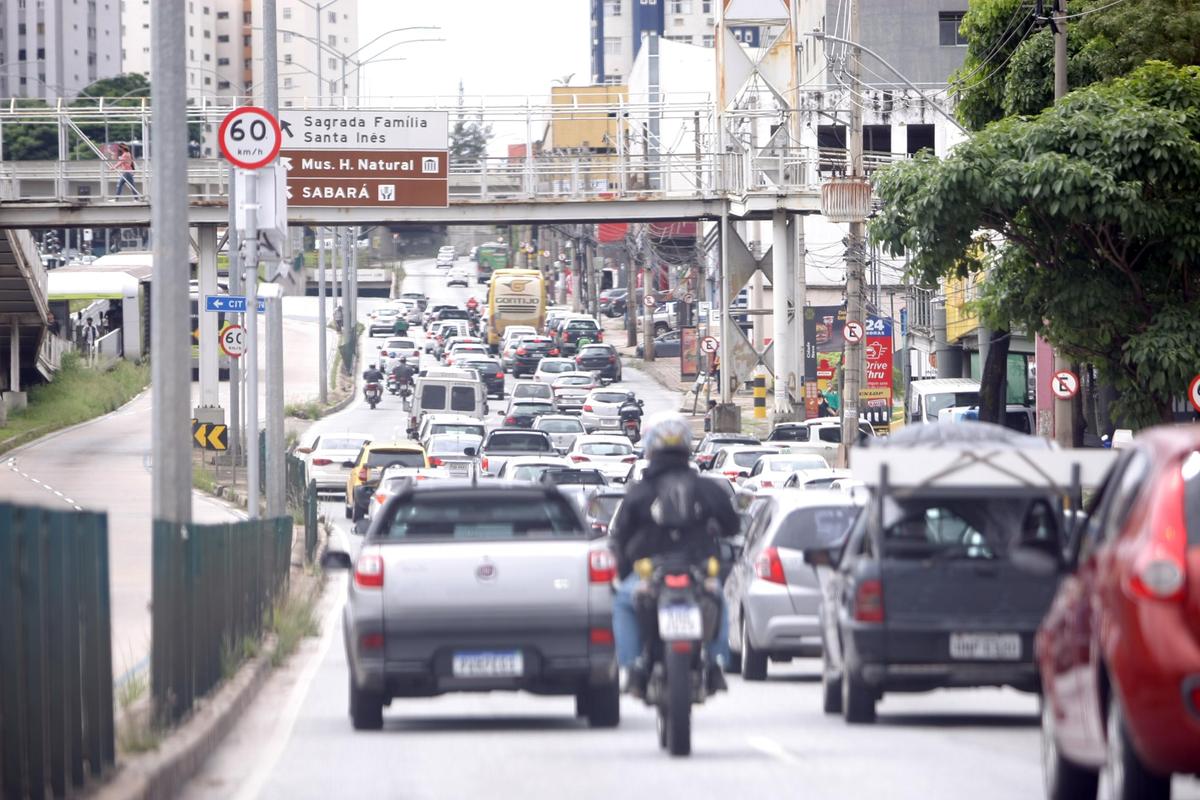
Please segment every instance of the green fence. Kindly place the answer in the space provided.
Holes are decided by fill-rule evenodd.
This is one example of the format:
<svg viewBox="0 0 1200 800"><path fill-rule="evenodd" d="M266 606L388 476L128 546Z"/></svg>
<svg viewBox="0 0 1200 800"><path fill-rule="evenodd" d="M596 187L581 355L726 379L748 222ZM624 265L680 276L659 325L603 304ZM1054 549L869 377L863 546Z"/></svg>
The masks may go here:
<svg viewBox="0 0 1200 800"><path fill-rule="evenodd" d="M304 522L304 549L306 562L311 563L315 556L318 534L318 500L315 482L306 481L307 473L305 460L289 453L286 458L286 482L287 504L289 508L302 511Z"/></svg>
<svg viewBox="0 0 1200 800"><path fill-rule="evenodd" d="M113 704L107 530L107 516L88 512L69 512L0 504L0 795L7 798L63 796L90 777L99 777L114 764Z"/></svg>
<svg viewBox="0 0 1200 800"><path fill-rule="evenodd" d="M259 641L274 600L286 589L292 542L292 518L280 518L213 525L186 525L155 521L153 535L151 685L157 714L162 721L178 721L192 708L195 699L204 695L222 680L224 668L241 654L245 640Z"/></svg>

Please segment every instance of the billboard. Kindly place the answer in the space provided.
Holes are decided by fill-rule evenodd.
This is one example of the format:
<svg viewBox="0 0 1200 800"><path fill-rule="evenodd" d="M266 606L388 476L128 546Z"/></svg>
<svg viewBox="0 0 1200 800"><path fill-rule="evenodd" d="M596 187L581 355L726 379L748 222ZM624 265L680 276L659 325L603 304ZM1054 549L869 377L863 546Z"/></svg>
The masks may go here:
<svg viewBox="0 0 1200 800"><path fill-rule="evenodd" d="M806 391L805 406L806 417L839 415L841 408L841 376L845 343L844 330L846 319L845 306L810 306L805 308L805 375L815 377L815 387ZM869 314L866 321L864 343L865 380L859 396L860 416L875 426L884 427L890 424L893 389L892 382L894 346L893 341L893 320Z"/></svg>

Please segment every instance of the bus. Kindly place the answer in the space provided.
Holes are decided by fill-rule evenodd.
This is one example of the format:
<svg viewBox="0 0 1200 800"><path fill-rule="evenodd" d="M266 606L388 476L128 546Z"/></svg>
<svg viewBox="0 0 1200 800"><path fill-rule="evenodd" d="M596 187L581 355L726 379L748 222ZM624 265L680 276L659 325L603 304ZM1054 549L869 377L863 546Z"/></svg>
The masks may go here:
<svg viewBox="0 0 1200 800"><path fill-rule="evenodd" d="M488 284L494 270L506 269L510 268L510 258L507 244L500 242L490 242L479 246L476 253L477 267L477 283L482 284Z"/></svg>
<svg viewBox="0 0 1200 800"><path fill-rule="evenodd" d="M487 329L488 343L493 352L497 351L505 328L509 325L528 325L540 330L544 321L546 309L546 292L544 279L540 271L525 269L498 269L492 273L488 293L488 312Z"/></svg>

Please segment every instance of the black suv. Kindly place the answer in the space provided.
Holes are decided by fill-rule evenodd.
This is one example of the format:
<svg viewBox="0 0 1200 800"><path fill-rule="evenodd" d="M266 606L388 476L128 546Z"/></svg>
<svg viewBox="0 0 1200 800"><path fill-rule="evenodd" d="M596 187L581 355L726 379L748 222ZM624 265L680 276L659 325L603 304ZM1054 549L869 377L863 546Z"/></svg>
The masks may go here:
<svg viewBox="0 0 1200 800"><path fill-rule="evenodd" d="M611 382L618 382L622 380L622 369L621 360L615 348L610 344L589 344L580 349L575 358L577 370L597 373L601 379Z"/></svg>
<svg viewBox="0 0 1200 800"><path fill-rule="evenodd" d="M546 336L532 336L521 339L514 353L512 371L514 378L518 378L526 374L534 374L542 358L548 356L559 356L559 351L550 337Z"/></svg>
<svg viewBox="0 0 1200 800"><path fill-rule="evenodd" d="M580 341L585 340L591 343L603 342L603 333L596 321L589 318L568 319L557 337L564 355L574 352L577 348Z"/></svg>
<svg viewBox="0 0 1200 800"><path fill-rule="evenodd" d="M493 358L473 359L455 366L476 370L480 375L488 396L503 399L505 395L505 387L504 372L498 359Z"/></svg>

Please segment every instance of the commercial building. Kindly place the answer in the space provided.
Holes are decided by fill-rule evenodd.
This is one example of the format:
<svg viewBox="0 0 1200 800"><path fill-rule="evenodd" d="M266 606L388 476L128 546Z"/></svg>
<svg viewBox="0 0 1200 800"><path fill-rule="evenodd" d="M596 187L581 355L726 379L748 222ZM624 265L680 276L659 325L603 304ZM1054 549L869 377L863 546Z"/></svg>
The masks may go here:
<svg viewBox="0 0 1200 800"><path fill-rule="evenodd" d="M80 90L97 80L118 75L121 71L120 33L121 29L121 0L13 0L0 4L0 97L31 97L49 100L75 97Z"/></svg>

